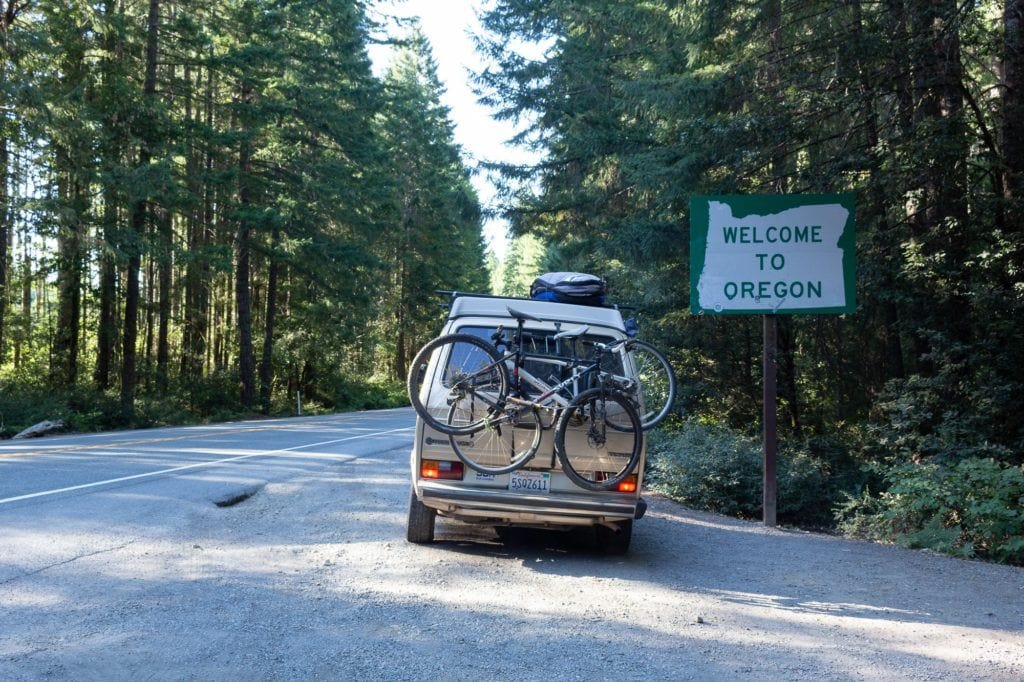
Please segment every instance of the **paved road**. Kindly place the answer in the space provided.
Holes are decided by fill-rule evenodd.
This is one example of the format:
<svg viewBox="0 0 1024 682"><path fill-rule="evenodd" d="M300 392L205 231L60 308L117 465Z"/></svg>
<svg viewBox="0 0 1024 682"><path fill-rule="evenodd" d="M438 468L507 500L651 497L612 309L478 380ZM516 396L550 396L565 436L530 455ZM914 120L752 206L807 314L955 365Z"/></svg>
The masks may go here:
<svg viewBox="0 0 1024 682"><path fill-rule="evenodd" d="M408 410L388 410L340 417L240 422L226 424L68 436L43 439L0 442L0 506L137 484L172 476L189 476L191 481L206 481L202 488L231 490L229 479L278 471L285 461L285 473L308 452L325 453L341 451L346 458L410 443L411 416ZM206 475L210 469L231 473L227 479Z"/></svg>
<svg viewBox="0 0 1024 682"><path fill-rule="evenodd" d="M403 541L412 411L391 411L0 443L0 679L614 679L1006 679L1024 679L1024 570L779 529L691 511L655 496L647 518L637 523L630 555L610 559L592 550L586 534L523 532L502 543L490 529L442 522L437 543L420 547Z"/></svg>

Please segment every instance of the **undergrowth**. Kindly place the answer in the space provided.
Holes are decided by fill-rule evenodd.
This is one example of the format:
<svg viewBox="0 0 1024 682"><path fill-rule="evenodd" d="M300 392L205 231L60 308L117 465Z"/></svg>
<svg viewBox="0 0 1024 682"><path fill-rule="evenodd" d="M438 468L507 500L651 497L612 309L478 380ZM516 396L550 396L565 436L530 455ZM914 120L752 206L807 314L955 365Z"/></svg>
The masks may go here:
<svg viewBox="0 0 1024 682"><path fill-rule="evenodd" d="M974 448L958 459L948 450L923 461L877 458L878 438L861 442L854 435L847 440L812 438L793 443L781 442L778 457L778 518L783 523L808 528L827 529L852 537L895 543L912 548L927 548L955 556L1024 565L1024 465L980 455ZM761 518L762 501L762 453L760 440L719 423L693 418L676 425L672 430L652 433L649 442L649 485L655 490L693 507L745 518Z"/></svg>
<svg viewBox="0 0 1024 682"><path fill-rule="evenodd" d="M56 390L42 383L0 381L0 439L8 438L39 422L61 420L67 432L83 432L229 421L246 417L295 415L297 408L295 398L282 391L274 396L268 413L245 409L238 400L237 378L226 374L213 374L185 385L171 386L165 391L141 390L130 411L123 410L117 391L101 391L83 384L69 389ZM408 404L403 387L397 382L340 382L323 396L303 397L302 411L305 415L331 412L394 407Z"/></svg>

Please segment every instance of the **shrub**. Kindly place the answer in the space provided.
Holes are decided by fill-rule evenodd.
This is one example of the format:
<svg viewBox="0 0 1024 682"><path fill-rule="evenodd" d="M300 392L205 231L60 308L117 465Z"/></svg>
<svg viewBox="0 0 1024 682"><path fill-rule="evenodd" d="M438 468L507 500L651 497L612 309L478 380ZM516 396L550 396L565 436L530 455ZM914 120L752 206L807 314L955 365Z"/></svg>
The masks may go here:
<svg viewBox="0 0 1024 682"><path fill-rule="evenodd" d="M868 459L889 463L932 460L951 462L971 458L993 458L1003 461L1020 463L1019 453L1014 453L1012 424L995 424L985 416L994 412L990 405L992 397L985 386L957 386L965 395L961 395L949 387L953 382L949 376L941 375L934 377L913 376L903 379L890 381L880 395L874 409L876 419L869 425L871 445L865 453ZM999 441L1010 434L1010 445ZM980 410L976 405L983 401L987 406ZM1006 396L1003 402L1016 404Z"/></svg>
<svg viewBox="0 0 1024 682"><path fill-rule="evenodd" d="M405 406L409 404L404 383L396 381L380 381L358 382L339 376L333 376L329 382L328 393L325 397L325 401L334 408L339 410L380 409Z"/></svg>
<svg viewBox="0 0 1024 682"><path fill-rule="evenodd" d="M82 386L78 386L68 391L64 400L66 406L65 421L69 431L88 432L121 428L131 426L122 409L119 397L113 393L105 392Z"/></svg>
<svg viewBox="0 0 1024 682"><path fill-rule="evenodd" d="M9 438L24 429L43 420L66 419L68 412L63 395L57 394L41 385L6 382L0 382L0 438Z"/></svg>
<svg viewBox="0 0 1024 682"><path fill-rule="evenodd" d="M183 391L178 392L178 401L184 403L188 411L198 418L219 420L236 417L243 412L239 400L240 391L238 373L221 371L189 380Z"/></svg>
<svg viewBox="0 0 1024 682"><path fill-rule="evenodd" d="M651 433L648 471L652 488L685 504L725 514L749 518L760 518L762 510L763 472L761 442L722 425L690 418L677 431ZM779 450L777 475L779 519L785 522L819 526L830 522L829 511L832 505L831 488L827 485L828 465L813 453L807 442L798 447L784 446Z"/></svg>
<svg viewBox="0 0 1024 682"><path fill-rule="evenodd" d="M1000 462L991 458L970 457L947 466L934 462L919 464L902 464L885 467L882 472L886 489L876 497L866 491L856 498L851 497L836 510L840 528L847 534L877 540L894 541L912 548L928 548L962 557L979 557L1007 563L1024 564L1024 467Z"/></svg>

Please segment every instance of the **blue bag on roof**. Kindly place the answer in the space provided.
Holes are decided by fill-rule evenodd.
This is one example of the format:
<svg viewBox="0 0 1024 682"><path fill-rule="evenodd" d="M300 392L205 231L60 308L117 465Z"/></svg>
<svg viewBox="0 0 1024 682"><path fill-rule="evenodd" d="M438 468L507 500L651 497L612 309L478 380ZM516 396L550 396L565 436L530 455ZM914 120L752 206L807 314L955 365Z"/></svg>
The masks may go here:
<svg viewBox="0 0 1024 682"><path fill-rule="evenodd" d="M538 300L596 306L605 305L607 293L607 284L606 280L595 275L575 272L551 272L542 275L535 279L531 286L530 295L532 299Z"/></svg>

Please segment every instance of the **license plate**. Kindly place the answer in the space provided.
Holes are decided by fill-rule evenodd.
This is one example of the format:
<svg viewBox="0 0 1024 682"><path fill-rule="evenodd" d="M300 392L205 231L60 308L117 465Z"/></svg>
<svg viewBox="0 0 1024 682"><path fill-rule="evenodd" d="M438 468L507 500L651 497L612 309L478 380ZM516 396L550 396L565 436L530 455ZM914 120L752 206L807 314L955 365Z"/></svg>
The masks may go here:
<svg viewBox="0 0 1024 682"><path fill-rule="evenodd" d="M543 472L533 471L515 470L510 474L509 487L509 491L516 491L540 493L546 494L550 492L550 484L551 474Z"/></svg>

